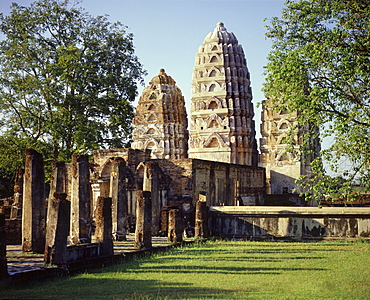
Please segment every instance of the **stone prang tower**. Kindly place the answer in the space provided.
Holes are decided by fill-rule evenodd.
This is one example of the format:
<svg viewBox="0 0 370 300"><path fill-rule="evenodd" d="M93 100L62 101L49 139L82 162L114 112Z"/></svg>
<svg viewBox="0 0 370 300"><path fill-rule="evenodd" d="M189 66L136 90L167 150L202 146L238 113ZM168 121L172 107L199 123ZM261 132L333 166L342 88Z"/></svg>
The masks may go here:
<svg viewBox="0 0 370 300"><path fill-rule="evenodd" d="M250 82L250 77L242 47L233 33L227 31L223 23L218 23L214 31L208 34L196 55L192 83L189 158L195 158L244 165L257 166L258 162L257 144L255 137L255 124L253 120L254 115Z"/></svg>
<svg viewBox="0 0 370 300"><path fill-rule="evenodd" d="M132 148L142 150L150 149L152 154L152 158L164 159L183 158L187 158L188 142L187 117L184 98L180 89L175 85L176 83L172 78L166 74L164 69L161 69L158 75L154 77L143 91L138 103L133 122L133 139Z"/></svg>
<svg viewBox="0 0 370 300"><path fill-rule="evenodd" d="M287 194L304 192L303 188L297 185L296 181L302 175L311 175L311 163L318 155L321 148L319 137L308 137L307 134L309 128L307 124L303 126L298 123L298 112L294 111L280 110L281 111L274 110L268 100L262 101L261 125L260 154L260 166L266 169L267 194ZM309 155L302 153L302 145L307 150L311 150ZM293 151L287 151L288 148L293 148ZM292 137L294 142L292 146L291 142ZM314 130L319 130L314 126Z"/></svg>

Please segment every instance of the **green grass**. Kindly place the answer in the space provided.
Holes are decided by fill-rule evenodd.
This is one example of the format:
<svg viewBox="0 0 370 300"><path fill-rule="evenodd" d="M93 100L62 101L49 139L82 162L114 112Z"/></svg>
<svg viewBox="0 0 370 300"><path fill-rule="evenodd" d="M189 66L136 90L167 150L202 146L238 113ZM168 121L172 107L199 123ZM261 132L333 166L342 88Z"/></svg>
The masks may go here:
<svg viewBox="0 0 370 300"><path fill-rule="evenodd" d="M370 243L350 242L292 243L217 241L203 244L199 243L181 248L174 249L168 252L130 261L86 274L35 284L31 287L0 291L0 299L159 299L370 299Z"/></svg>

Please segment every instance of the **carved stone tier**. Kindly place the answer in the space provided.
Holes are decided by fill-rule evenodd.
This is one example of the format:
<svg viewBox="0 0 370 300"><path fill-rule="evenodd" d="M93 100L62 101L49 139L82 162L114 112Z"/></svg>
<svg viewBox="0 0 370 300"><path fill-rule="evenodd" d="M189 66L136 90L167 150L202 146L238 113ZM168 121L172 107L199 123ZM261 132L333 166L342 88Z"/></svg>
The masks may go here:
<svg viewBox="0 0 370 300"><path fill-rule="evenodd" d="M306 157L301 154L301 147L304 141L304 135L307 130L306 126L298 126L297 115L297 111L287 111L283 110L279 111L273 110L266 99L262 102L262 108L261 119L262 123L260 128L262 137L260 140L260 166L266 168L267 193L272 194L292 193L296 192L298 193L303 191L297 185L296 180L302 175L308 175L310 171L310 164L315 157L317 157L320 147L319 139L311 139L309 143L312 154ZM291 134L294 140L294 145L290 145L291 139ZM293 151L287 151L288 147L293 147Z"/></svg>
<svg viewBox="0 0 370 300"><path fill-rule="evenodd" d="M218 24L214 31L208 34L196 55L195 63L192 81L191 110L189 157L194 158L237 164L257 166L258 162L258 155L255 134L255 124L253 120L254 114L252 100L252 93L250 85L250 77L242 47L233 33L227 31L222 22Z"/></svg>
<svg viewBox="0 0 370 300"><path fill-rule="evenodd" d="M132 148L142 150L150 149L152 152L152 158L166 159L179 158L187 158L188 142L187 117L184 98L180 89L175 85L176 83L172 78L166 74L164 69L161 69L158 75L153 78L143 92L139 100L134 118L133 127L133 139Z"/></svg>

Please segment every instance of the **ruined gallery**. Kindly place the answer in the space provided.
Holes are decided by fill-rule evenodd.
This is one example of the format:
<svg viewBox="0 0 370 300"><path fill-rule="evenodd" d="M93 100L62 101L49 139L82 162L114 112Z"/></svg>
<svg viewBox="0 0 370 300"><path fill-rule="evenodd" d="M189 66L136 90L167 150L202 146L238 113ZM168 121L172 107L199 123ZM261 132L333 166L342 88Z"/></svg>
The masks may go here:
<svg viewBox="0 0 370 300"><path fill-rule="evenodd" d="M192 209L200 194L205 196L207 206L224 206L264 205L269 193L283 195L282 202L293 205L302 204L298 196L291 193L295 187L295 180L307 170L309 164L301 161L298 142L295 151L295 156L285 153L285 138L288 131L295 123L296 112L271 112L265 103L262 115L262 124L261 155L258 154L250 77L244 52L235 35L227 30L222 23L218 23L214 31L208 34L196 54L192 82L191 105L189 131L185 100L180 89L173 78L162 69L151 80L140 96L133 123L133 141L130 149L104 149L94 151L94 168L91 179L93 204L101 196L115 198L113 186L117 180L125 182L125 197L127 197L127 221L135 218L136 189L151 191L154 233L159 231L161 207L180 207L186 212ZM116 169L119 157L126 167L121 176Z"/></svg>
<svg viewBox="0 0 370 300"><path fill-rule="evenodd" d="M286 151L288 135L297 124L297 111L273 111L265 99L262 106L260 154L257 146L250 76L242 47L233 33L227 31L223 23L218 23L214 31L208 34L196 53L193 73L189 124L183 94L173 78L163 68L151 80L140 97L134 117L131 148L93 150L93 162L89 162L87 155L73 155L71 163L53 162L49 191L45 191L44 164L41 154L27 148L25 169L18 170L13 202L8 208L10 212L6 225L8 244L22 244L22 250L45 254L45 262L59 264L79 260L79 253L100 257L104 255L111 256L113 252L113 240L125 240L127 232L135 232L135 248L151 248L151 235L167 234L170 242L180 242L185 228L192 228L196 237L205 237L210 233L215 236L271 239L276 238L302 240L328 237L341 238L368 236L370 231L369 212L365 209L348 208L344 211L334 208L316 209L299 197L295 180L310 171L310 162L320 148L319 140L311 141L313 155L304 161L300 153L300 145L305 129L304 125L293 131L296 142L293 153Z"/></svg>

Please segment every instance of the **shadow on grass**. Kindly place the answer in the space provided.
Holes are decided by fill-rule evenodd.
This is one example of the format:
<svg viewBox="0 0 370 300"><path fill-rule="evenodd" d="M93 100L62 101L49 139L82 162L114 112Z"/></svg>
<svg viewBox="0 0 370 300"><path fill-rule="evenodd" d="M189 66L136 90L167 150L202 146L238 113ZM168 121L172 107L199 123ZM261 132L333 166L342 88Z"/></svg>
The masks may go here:
<svg viewBox="0 0 370 300"><path fill-rule="evenodd" d="M215 274L213 273L222 274L231 274L250 275L257 274L255 275L268 274L280 274L284 271L324 271L327 269L321 268L300 268L278 267L274 268L264 267L217 267L195 266L184 265L180 266L167 266L161 264L161 265L150 267L146 267L135 271L141 273L153 272L174 273L202 273L200 274L208 273Z"/></svg>
<svg viewBox="0 0 370 300"><path fill-rule="evenodd" d="M226 289L197 287L192 284L181 282L172 283L155 280L114 279L112 278L88 278L74 277L67 280L52 281L47 284L43 284L38 288L30 290L12 290L8 291L6 298L2 298L0 293L0 299L80 299L78 300L87 299L203 299L207 298L218 299L232 299L235 291ZM250 290L246 287L243 292L248 293Z"/></svg>

